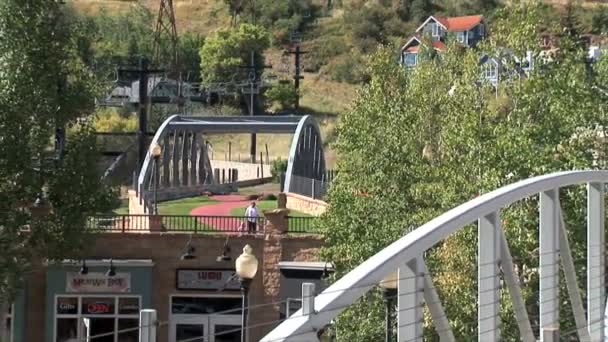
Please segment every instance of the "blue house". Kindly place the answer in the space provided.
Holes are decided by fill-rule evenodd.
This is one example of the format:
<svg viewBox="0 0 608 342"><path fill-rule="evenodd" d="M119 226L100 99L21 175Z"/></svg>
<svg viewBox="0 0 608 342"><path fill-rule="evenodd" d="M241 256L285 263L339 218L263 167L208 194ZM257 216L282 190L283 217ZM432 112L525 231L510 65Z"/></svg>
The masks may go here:
<svg viewBox="0 0 608 342"><path fill-rule="evenodd" d="M419 48L422 43L421 37L429 37L435 50L440 51L444 50L448 39L454 39L460 44L466 47L472 47L487 36L486 27L484 19L482 15L474 15L472 16L451 17L431 16L422 23L417 29L414 36L401 48L401 64L408 66L415 66L418 61L418 52Z"/></svg>

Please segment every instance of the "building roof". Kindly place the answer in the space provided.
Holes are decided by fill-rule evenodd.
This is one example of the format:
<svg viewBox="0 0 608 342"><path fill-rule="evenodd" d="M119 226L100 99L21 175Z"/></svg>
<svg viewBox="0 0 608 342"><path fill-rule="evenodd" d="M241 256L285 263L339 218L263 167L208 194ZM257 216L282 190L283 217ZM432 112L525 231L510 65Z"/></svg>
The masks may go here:
<svg viewBox="0 0 608 342"><path fill-rule="evenodd" d="M448 31L463 31L468 30L480 24L483 20L483 15L474 15L472 16L450 17L446 17L447 23L447 27Z"/></svg>
<svg viewBox="0 0 608 342"><path fill-rule="evenodd" d="M433 47L437 50L445 50L446 46L442 41L433 41L432 43Z"/></svg>
<svg viewBox="0 0 608 342"><path fill-rule="evenodd" d="M428 22L428 21L433 20L440 24L443 28L450 32L462 31L469 30L481 23L484 20L483 15L473 15L469 16L450 17L436 16L431 16L420 25L416 31L420 31Z"/></svg>
<svg viewBox="0 0 608 342"><path fill-rule="evenodd" d="M413 36L402 48L402 52L406 51L414 53L419 51L420 44L422 44L422 42L417 36ZM432 44L434 49L441 51L446 49L446 44L441 41L433 41ZM410 45L414 42L416 42L419 44L412 46Z"/></svg>

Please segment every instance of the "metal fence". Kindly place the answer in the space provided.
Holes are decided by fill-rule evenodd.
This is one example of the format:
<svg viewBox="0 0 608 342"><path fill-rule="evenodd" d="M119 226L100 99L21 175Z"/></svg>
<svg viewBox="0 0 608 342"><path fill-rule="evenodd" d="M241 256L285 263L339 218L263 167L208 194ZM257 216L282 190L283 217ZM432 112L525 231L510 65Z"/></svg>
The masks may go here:
<svg viewBox="0 0 608 342"><path fill-rule="evenodd" d="M154 231L200 233L248 233L247 221L247 217L243 216L211 216L189 215L134 215L109 214L105 215L97 215L89 217L87 224L87 229L96 232L145 232ZM321 231L316 217L302 217L288 216L288 233L305 234L319 234ZM256 233L264 232L267 221L264 217L257 218Z"/></svg>
<svg viewBox="0 0 608 342"><path fill-rule="evenodd" d="M323 199L325 196L329 187L330 183L329 181L321 180L293 175L292 175L290 188L288 191L305 196L315 199Z"/></svg>
<svg viewBox="0 0 608 342"><path fill-rule="evenodd" d="M288 216L288 233L309 234L321 234L321 229L319 225L317 217L300 217Z"/></svg>
<svg viewBox="0 0 608 342"><path fill-rule="evenodd" d="M87 229L98 232L131 232L156 230L170 232L181 232L202 233L206 232L225 233L248 233L247 217L243 216L209 216L187 215L131 215L109 214L89 217L87 224ZM257 220L256 232L263 232L266 222L265 217L259 217Z"/></svg>

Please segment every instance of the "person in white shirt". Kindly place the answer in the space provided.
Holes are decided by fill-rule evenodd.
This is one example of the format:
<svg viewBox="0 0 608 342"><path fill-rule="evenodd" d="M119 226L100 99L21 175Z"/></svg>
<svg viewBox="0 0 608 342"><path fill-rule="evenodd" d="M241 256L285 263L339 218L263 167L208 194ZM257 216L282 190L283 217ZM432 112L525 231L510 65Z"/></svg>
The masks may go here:
<svg viewBox="0 0 608 342"><path fill-rule="evenodd" d="M258 214L255 201L253 202L246 208L245 215L247 218L247 223L248 233L255 233L256 229Z"/></svg>

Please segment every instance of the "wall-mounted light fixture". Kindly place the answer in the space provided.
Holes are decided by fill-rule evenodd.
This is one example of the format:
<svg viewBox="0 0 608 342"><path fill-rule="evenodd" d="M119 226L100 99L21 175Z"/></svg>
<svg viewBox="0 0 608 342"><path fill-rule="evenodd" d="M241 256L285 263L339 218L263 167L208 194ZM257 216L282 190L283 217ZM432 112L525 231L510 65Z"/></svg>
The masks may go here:
<svg viewBox="0 0 608 342"><path fill-rule="evenodd" d="M86 264L86 262L83 258L81 267L79 271L79 272L81 275L85 275L88 274L88 268Z"/></svg>
<svg viewBox="0 0 608 342"><path fill-rule="evenodd" d="M112 277L116 276L116 269L114 265L113 266L113 261L114 260L110 259L110 265L108 271L106 272L106 276L108 277Z"/></svg>
<svg viewBox="0 0 608 342"><path fill-rule="evenodd" d="M219 262L231 261L232 259L230 255L231 249L228 243L229 243L229 237L227 237L223 247L221 255L217 256L216 261Z"/></svg>
<svg viewBox="0 0 608 342"><path fill-rule="evenodd" d="M192 245L192 234L191 236L190 234L189 239L185 247L185 252L181 255L180 259L183 260L191 260L196 258L195 254L194 256L195 249Z"/></svg>

